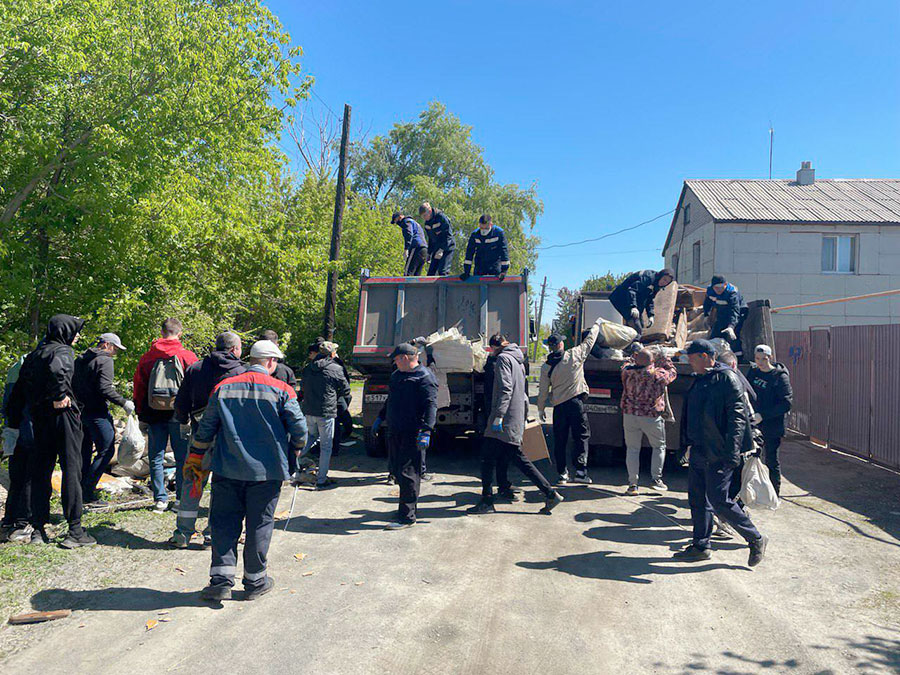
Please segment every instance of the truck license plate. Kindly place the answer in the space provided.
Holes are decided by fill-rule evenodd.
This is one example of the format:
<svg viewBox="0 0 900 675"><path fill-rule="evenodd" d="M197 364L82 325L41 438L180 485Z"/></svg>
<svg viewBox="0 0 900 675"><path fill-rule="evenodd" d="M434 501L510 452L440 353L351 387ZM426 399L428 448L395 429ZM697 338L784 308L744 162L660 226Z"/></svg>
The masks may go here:
<svg viewBox="0 0 900 675"><path fill-rule="evenodd" d="M584 406L586 413L593 413L616 414L620 413L619 407L615 405L597 404L587 404Z"/></svg>
<svg viewBox="0 0 900 675"><path fill-rule="evenodd" d="M384 402L388 399L388 394L368 394L364 396L364 403L379 403Z"/></svg>

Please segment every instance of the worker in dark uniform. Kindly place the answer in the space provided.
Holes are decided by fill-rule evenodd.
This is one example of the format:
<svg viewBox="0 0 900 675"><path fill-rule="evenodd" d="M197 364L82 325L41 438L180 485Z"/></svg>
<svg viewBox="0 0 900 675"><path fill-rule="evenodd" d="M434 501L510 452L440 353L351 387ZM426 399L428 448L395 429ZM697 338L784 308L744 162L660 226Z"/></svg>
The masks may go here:
<svg viewBox="0 0 900 675"><path fill-rule="evenodd" d="M785 365L773 361L772 349L767 344L756 345L754 356L754 366L750 368L747 377L756 393L757 397L756 411L754 415L754 421L761 431L765 451L764 460L769 469L770 477L776 493L780 496L781 478L781 468L779 458L779 450L785 431L785 415L791 410L793 397L789 374Z"/></svg>
<svg viewBox="0 0 900 675"><path fill-rule="evenodd" d="M400 211L395 211L392 216L391 223L400 227L404 240L405 259L404 276L419 276L428 258L428 248L423 229L413 218L406 216Z"/></svg>
<svg viewBox="0 0 900 675"><path fill-rule="evenodd" d="M385 529L393 530L412 526L416 520L416 508L425 455L436 422L438 385L432 372L420 364L417 347L409 343L402 343L393 350L391 357L396 368L390 377L387 403L372 427L373 435L384 422L387 426L387 438L391 474L396 477L399 487L399 510L397 520L387 525Z"/></svg>
<svg viewBox="0 0 900 675"><path fill-rule="evenodd" d="M448 217L441 211L434 209L429 202L423 202L419 208L419 216L423 221L424 230L428 240L428 251L429 261L428 276L446 276L449 272L455 250L455 243L451 223Z"/></svg>
<svg viewBox="0 0 900 675"><path fill-rule="evenodd" d="M681 446L690 448L688 494L693 526L693 539L690 545L674 554L674 558L685 561L710 560L710 538L713 532L713 514L725 521L748 542L750 550L748 565L754 567L763 559L769 538L760 534L748 516L729 495L733 473L739 465L742 454L753 449L749 416L740 382L732 370L723 364L717 363L715 346L707 340L694 340L686 350L694 375L694 381L685 397L681 420Z"/></svg>
<svg viewBox="0 0 900 675"><path fill-rule="evenodd" d="M654 319L654 298L659 291L671 283L674 279L674 273L671 269L665 268L657 272L650 270L645 270L632 273L617 286L610 294L609 301L622 316L625 324L637 331L639 337L645 328L652 326ZM643 320L645 313L647 318L646 325Z"/></svg>
<svg viewBox="0 0 900 675"><path fill-rule="evenodd" d="M283 360L279 360L276 365L276 369L272 376L281 381L284 382L297 391L297 381L295 373L292 368L285 364ZM267 340L273 342L276 346L280 345L278 333L273 330L264 330L256 337L257 341Z"/></svg>
<svg viewBox="0 0 900 675"><path fill-rule="evenodd" d="M707 290L703 305L704 316L709 316L713 308L717 309L715 321L709 333L709 339L722 338L728 342L733 353L741 360L743 353L741 343L741 330L748 313L748 307L741 293L734 285L727 282L723 275L713 275L710 285Z"/></svg>
<svg viewBox="0 0 900 675"><path fill-rule="evenodd" d="M479 217L479 227L469 237L464 264L464 272L459 278L464 281L472 275L473 262L475 276L489 275L498 275L500 282L504 279L510 265L508 249L505 234L500 227L493 225L491 215L485 214Z"/></svg>

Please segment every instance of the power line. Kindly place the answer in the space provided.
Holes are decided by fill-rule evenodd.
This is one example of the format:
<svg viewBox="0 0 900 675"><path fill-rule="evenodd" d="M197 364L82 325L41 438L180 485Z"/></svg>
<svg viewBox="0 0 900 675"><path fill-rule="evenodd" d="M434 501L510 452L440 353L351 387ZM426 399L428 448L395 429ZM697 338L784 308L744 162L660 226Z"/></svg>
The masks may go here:
<svg viewBox="0 0 900 675"><path fill-rule="evenodd" d="M587 255L596 256L615 255L636 253L649 252L657 252L661 250L661 246L654 248L638 249L615 251L605 251L599 252L591 251L581 252L573 254L569 253L552 255L544 255L540 257L540 261L549 258L581 256Z"/></svg>
<svg viewBox="0 0 900 675"><path fill-rule="evenodd" d="M331 108L317 93L314 88L310 88L309 90L313 95L321 103L329 110L334 117L340 119L340 118Z"/></svg>
<svg viewBox="0 0 900 675"><path fill-rule="evenodd" d="M605 234L595 238L591 238L579 241L561 244L554 244L545 246L537 247L537 250L544 250L574 246L598 241L638 228L651 223L673 213L676 209L672 209L655 217L632 226L627 227L610 233Z"/></svg>

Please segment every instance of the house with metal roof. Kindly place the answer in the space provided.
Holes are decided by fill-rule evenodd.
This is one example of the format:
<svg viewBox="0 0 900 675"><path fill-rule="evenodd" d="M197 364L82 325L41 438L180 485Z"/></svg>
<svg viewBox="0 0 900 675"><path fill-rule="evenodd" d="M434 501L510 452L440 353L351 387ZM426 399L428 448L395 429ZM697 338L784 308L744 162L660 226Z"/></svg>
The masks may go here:
<svg viewBox="0 0 900 675"><path fill-rule="evenodd" d="M666 266L675 270L679 282L706 286L713 274L722 274L750 300L768 298L774 308L900 289L900 179L817 179L810 162L803 162L795 180L685 180L663 250ZM777 330L799 330L821 325L856 325L900 323L900 295L780 311L772 317Z"/></svg>

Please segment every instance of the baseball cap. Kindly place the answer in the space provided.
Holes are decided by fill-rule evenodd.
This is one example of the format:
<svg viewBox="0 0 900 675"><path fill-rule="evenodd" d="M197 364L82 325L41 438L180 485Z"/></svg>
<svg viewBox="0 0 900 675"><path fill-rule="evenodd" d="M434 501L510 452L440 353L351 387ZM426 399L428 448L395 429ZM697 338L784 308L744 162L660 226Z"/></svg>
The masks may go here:
<svg viewBox="0 0 900 675"><path fill-rule="evenodd" d="M257 358L261 359L268 358L284 358L284 355L275 343L269 340L259 340L252 345L250 352L250 358Z"/></svg>
<svg viewBox="0 0 900 675"><path fill-rule="evenodd" d="M323 341L318 344L318 349L319 353L324 354L329 354L333 353L337 351L339 345L337 343L329 341Z"/></svg>
<svg viewBox="0 0 900 675"><path fill-rule="evenodd" d="M99 338L99 342L105 342L114 346L122 351L126 351L126 348L122 344L120 339L118 335L114 333L103 333Z"/></svg>
<svg viewBox="0 0 900 675"><path fill-rule="evenodd" d="M698 339L692 341L686 350L686 354L707 354L713 356L715 356L717 352L716 348L713 343L705 339Z"/></svg>
<svg viewBox="0 0 900 675"><path fill-rule="evenodd" d="M562 335L554 333L549 336L543 341L545 345L550 346L555 346L565 341Z"/></svg>
<svg viewBox="0 0 900 675"><path fill-rule="evenodd" d="M761 353L771 357L772 355L772 350L769 346L764 344L760 344L755 347L755 353Z"/></svg>
<svg viewBox="0 0 900 675"><path fill-rule="evenodd" d="M413 345L407 342L408 343L402 343L396 346L392 352L390 356L391 359L403 355L410 356L418 354L418 349Z"/></svg>
<svg viewBox="0 0 900 675"><path fill-rule="evenodd" d="M726 283L726 278L722 275L712 275L711 282L713 286Z"/></svg>

